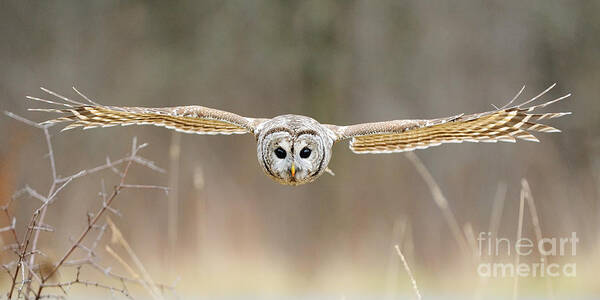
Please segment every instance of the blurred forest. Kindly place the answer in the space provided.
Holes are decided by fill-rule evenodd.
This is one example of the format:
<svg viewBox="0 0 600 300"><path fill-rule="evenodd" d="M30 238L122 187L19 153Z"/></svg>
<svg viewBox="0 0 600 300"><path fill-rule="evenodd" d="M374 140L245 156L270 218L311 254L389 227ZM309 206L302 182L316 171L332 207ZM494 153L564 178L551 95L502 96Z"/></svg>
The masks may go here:
<svg viewBox="0 0 600 300"><path fill-rule="evenodd" d="M59 1L39 2L3 1L0 5L0 108L39 122L54 116L26 109L45 105L27 100L25 96L42 96L41 86L79 100L72 86L103 105L151 106L202 105L253 117L269 117L289 113L309 115L323 123L344 124L407 118L432 118L485 111L509 101L525 83L524 101L558 81L558 85L545 99L574 93L568 100L549 107L548 111L572 111L573 115L545 122L564 131L559 134L536 134L542 143L452 144L416 152L439 185L460 225L468 224L476 234L487 231L498 187L507 187L498 236L516 238L521 178L529 180L545 237L564 237L575 231L581 241L577 248L578 277L554 279L557 295L600 296L596 272L600 265L600 58L600 1L325 1ZM173 191L126 191L114 205L124 216L112 217L155 277L170 282L180 277L179 290L182 295L254 295L326 295L338 300L344 296L410 293L410 284L392 245L400 244L425 295L470 295L476 275L469 256L462 252L422 177L403 154L355 155L342 143L336 145L330 166L336 176L324 175L312 184L296 187L281 186L265 176L257 164L255 140L250 136L201 136L176 134L166 129L145 126L63 131L55 127L51 129L59 174L66 175L103 163L106 157L118 157L130 150L132 136L150 144L143 155L168 171L164 175L133 168L128 179L131 183L169 185ZM2 114L0 118L0 206L25 184L42 189L51 178L43 134ZM69 237L79 233L87 212L98 207L99 182L109 173L85 177L62 192L46 220L57 232L41 234L41 246L58 256L67 247ZM18 227L23 228L37 203L24 198L13 207ZM522 289L533 295L545 295L541 281L525 280ZM510 295L512 281L491 280L499 286L487 295ZM530 221L525 221L523 235L536 238ZM10 222L0 218L0 228Z"/></svg>

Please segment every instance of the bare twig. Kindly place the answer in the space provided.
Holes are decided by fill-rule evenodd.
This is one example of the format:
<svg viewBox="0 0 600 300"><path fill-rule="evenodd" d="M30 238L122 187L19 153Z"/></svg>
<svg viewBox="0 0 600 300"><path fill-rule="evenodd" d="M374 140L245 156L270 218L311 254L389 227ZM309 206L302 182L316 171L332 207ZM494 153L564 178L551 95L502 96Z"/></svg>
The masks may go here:
<svg viewBox="0 0 600 300"><path fill-rule="evenodd" d="M63 256L58 263L45 279L49 277L57 271L83 240L88 234L92 229L96 223L111 204L114 200L119 194L123 187L122 186L124 183L125 178L133 160L129 160L125 168L124 174L121 178L120 184L116 186L112 194L108 199L105 205L99 209L99 210L85 228L76 241ZM140 148L136 148L136 139L134 138L132 145L132 150L131 157L134 157Z"/></svg>
<svg viewBox="0 0 600 300"><path fill-rule="evenodd" d="M48 127L48 126L39 125L38 123L32 121L22 117L10 112L6 111L3 113L9 117L10 117L16 120L24 123L30 126L41 129Z"/></svg>
<svg viewBox="0 0 600 300"><path fill-rule="evenodd" d="M3 249L13 251L17 258L13 261L1 266L11 279L10 285L7 295L7 299L12 299L16 290L17 298L33 299L52 298L64 298L64 296L42 294L43 289L52 287L59 288L66 294L65 288L75 285L92 286L109 290L111 293L118 292L131 299L125 283L148 284L146 280L135 278L129 278L112 273L109 268L101 267L96 261L95 251L107 227L107 224L97 225L100 218L107 210L117 214L119 213L110 206L123 188L150 189L159 189L167 192L169 188L155 185L125 184L125 178L132 164L140 165L159 172L165 172L151 161L136 154L148 144L138 145L135 137L131 147L131 152L127 157L114 161L107 160L105 164L87 170L83 170L63 178L58 175L49 127L41 125L10 112L4 112L7 116L33 127L42 130L47 146L49 163L52 176L51 184L45 196L28 186L14 193L7 203L0 208L9 222L8 226L0 228L0 232L11 232L15 243L7 245ZM61 191L75 180L81 177L104 170L116 170L117 165L124 165L123 170L117 172L120 178L120 182L108 197L105 190L102 182L102 207L94 214L88 215L87 223L79 237L75 239L59 261L55 265L45 257L40 264L35 265L36 255L47 256L39 250L38 243L41 232L51 232L55 229L44 221L48 209ZM16 227L16 218L10 214L9 207L15 199L19 198L24 195L28 196L41 202L40 206L34 210L21 240L17 234ZM99 283L80 279L80 269L86 264L108 276L114 278L123 284L123 288L117 288ZM68 282L54 282L60 269L67 266L77 266L77 278ZM77 248L87 254L85 259L69 260ZM98 232L90 246L86 246L83 241L93 230ZM81 103L44 89L43 90L70 103L80 105ZM172 286L150 283L157 290L173 290ZM62 104L48 100L31 97L31 99L56 104ZM90 99L84 96L75 89L81 95L89 102L94 103ZM37 286L37 290L34 289L34 282ZM71 104L63 104L69 108Z"/></svg>
<svg viewBox="0 0 600 300"><path fill-rule="evenodd" d="M170 190L170 188L168 187L153 185L149 185L131 184L124 184L120 186L122 187L120 188L127 188L146 189L156 189L161 190L168 194L168 193Z"/></svg>
<svg viewBox="0 0 600 300"><path fill-rule="evenodd" d="M78 267L77 270L76 277L74 280L66 282L49 284L47 283L41 285L45 288L57 287L64 290L64 288L70 287L74 285L82 285L87 287L89 286L108 290L112 292L116 291L120 293L124 296L130 299L134 298L129 294L127 290L123 288L123 289L116 288L112 286L107 285L96 282L88 281L80 279L80 273L81 267Z"/></svg>

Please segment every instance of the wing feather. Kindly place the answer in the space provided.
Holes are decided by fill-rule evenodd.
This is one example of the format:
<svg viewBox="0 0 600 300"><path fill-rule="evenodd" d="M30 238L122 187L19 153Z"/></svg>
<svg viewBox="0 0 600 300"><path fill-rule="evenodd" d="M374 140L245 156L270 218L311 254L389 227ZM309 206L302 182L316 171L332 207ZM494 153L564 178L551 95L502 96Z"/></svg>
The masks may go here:
<svg viewBox="0 0 600 300"><path fill-rule="evenodd" d="M570 114L570 112L548 113L529 113L537 109L542 108L571 96L569 94L541 104L528 107L520 105L472 115L459 115L447 118L427 120L398 120L385 122L369 123L346 126L327 125L338 135L338 140L351 138L350 149L356 153L388 153L410 151L417 149L422 149L447 143L476 142L514 142L518 139L539 142L537 138L529 132L561 132L557 128L536 122L541 120L555 118ZM523 103L528 104L550 90L553 85L541 94Z"/></svg>
<svg viewBox="0 0 600 300"><path fill-rule="evenodd" d="M30 99L47 103L64 106L66 108L57 108L29 109L35 111L40 111L64 114L63 116L40 123L42 125L46 125L65 122L70 123L62 129L67 130L79 127L85 129L101 127L136 125L152 125L164 127L187 133L206 134L235 134L254 133L258 125L266 120L243 117L233 113L199 106L185 106L161 108L127 107L107 106L99 105L85 97L89 101L90 105L74 101L69 99L68 103L61 103L34 97L27 97ZM47 90L43 90L63 100L68 98Z"/></svg>

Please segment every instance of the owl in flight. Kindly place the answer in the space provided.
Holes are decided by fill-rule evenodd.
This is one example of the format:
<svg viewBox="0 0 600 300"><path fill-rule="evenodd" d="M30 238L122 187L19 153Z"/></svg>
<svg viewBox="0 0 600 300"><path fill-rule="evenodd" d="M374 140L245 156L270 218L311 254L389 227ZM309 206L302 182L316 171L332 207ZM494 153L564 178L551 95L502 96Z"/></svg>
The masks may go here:
<svg viewBox="0 0 600 300"><path fill-rule="evenodd" d="M534 113L534 111L569 97L569 94L541 104L526 106L544 95L556 85L554 84L535 97L519 105L512 105L525 88L523 87L512 100L502 107L487 112L467 115L463 114L437 119L414 119L385 121L344 126L322 124L310 117L290 114L277 116L273 118L248 118L233 113L200 106L187 106L156 108L105 106L96 103L77 91L88 103L80 103L43 88L44 91L64 101L59 102L33 97L27 98L64 107L59 109L30 109L37 111L43 111L63 114L65 115L40 124L48 124L64 122L69 123L63 130L79 127L88 128L122 125L156 125L186 133L205 134L253 134L257 142L257 156L259 164L267 176L282 184L293 186L312 182L326 171L332 155L332 145L339 141L350 140L349 147L355 153L389 153L411 151L447 143L476 142L514 142L518 139L529 141L539 140L527 131L550 132L561 132L558 129L535 122L567 115L571 112L547 113Z"/></svg>

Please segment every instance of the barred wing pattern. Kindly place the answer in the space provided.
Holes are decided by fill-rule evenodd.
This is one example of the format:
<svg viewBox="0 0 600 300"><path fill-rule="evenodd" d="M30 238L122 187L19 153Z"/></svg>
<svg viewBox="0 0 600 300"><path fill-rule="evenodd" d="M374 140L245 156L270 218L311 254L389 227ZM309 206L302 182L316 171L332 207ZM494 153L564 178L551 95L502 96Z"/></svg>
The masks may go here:
<svg viewBox="0 0 600 300"><path fill-rule="evenodd" d="M126 107L104 106L89 100L91 106L77 102L47 90L43 90L64 100L69 103L60 103L44 99L29 97L28 98L53 104L66 106L62 109L32 109L30 110L60 113L68 115L40 123L41 125L65 122L71 122L63 130L81 127L85 129L99 127L108 127L118 125L152 125L164 127L185 133L208 134L235 134L254 133L255 126L260 123L261 119L246 118L233 113L199 106L186 106L159 108Z"/></svg>
<svg viewBox="0 0 600 300"><path fill-rule="evenodd" d="M570 112L548 113L533 113L535 109L540 109L569 97L569 94L544 103L527 107L526 105L536 100L553 88L554 84L535 97L519 105L511 106L523 91L524 86L511 101L504 106L492 111L469 115L463 114L445 118L426 120L400 120L360 124L348 126L325 125L336 141L347 139L351 139L350 148L354 153L388 153L408 151L436 146L444 143L479 142L514 142L518 139L530 141L539 141L528 131L543 132L560 132L556 128L535 122L545 119L555 118L570 114ZM90 104L84 104L70 99L46 89L41 88L46 92L64 101L63 103L32 97L27 98L65 107L61 109L30 109L32 110L62 113L68 115L41 123L46 124L70 122L63 130L79 127L88 128L116 126L114 125L148 124L165 127L188 133L207 134L235 134L252 133L257 135L263 123L270 119L246 118L233 113L199 106L186 106L162 108L118 107L97 104L75 89Z"/></svg>
<svg viewBox="0 0 600 300"><path fill-rule="evenodd" d="M542 93L523 104L506 108L519 96L523 89L505 106L496 110L472 115L459 115L447 118L427 120L401 120L353 125L333 128L340 139L352 138L349 148L356 153L388 153L410 151L417 149L422 149L446 143L477 142L514 142L518 139L538 142L537 138L527 131L548 132L561 132L557 128L535 122L545 119L555 118L570 114L570 112L548 113L537 114L532 112L569 97L570 94L545 103L527 107L525 105L537 99L554 87L554 84Z"/></svg>

